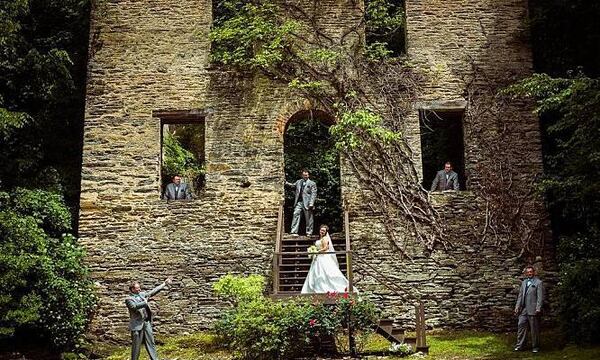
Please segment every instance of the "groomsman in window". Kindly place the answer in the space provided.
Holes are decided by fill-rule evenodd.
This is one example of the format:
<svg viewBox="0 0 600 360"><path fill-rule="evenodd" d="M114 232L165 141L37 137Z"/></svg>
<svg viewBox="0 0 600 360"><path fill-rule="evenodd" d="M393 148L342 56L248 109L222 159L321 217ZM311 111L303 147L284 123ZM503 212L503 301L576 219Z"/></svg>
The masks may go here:
<svg viewBox="0 0 600 360"><path fill-rule="evenodd" d="M452 170L452 165L450 162L446 162L443 170L438 171L434 180L431 187L431 191L459 190L458 174Z"/></svg>
<svg viewBox="0 0 600 360"><path fill-rule="evenodd" d="M180 175L175 175L172 179L171 183L167 185L163 194L163 200L188 200L192 199L191 191L190 191L189 187L186 183L182 183Z"/></svg>
<svg viewBox="0 0 600 360"><path fill-rule="evenodd" d="M300 218L301 213L304 213L306 224L306 236L312 236L314 225L314 219L313 215L315 202L317 194L317 186L315 182L309 179L309 170L303 169L301 173L303 177L294 183L290 183L286 181L285 185L291 187L295 187L294 209L291 230L291 234L298 235L299 230Z"/></svg>

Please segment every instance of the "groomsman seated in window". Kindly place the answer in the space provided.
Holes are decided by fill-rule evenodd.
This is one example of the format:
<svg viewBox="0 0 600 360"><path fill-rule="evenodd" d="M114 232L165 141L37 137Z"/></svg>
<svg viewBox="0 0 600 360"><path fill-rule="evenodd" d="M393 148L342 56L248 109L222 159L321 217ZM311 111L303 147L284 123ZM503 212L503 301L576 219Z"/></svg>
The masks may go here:
<svg viewBox="0 0 600 360"><path fill-rule="evenodd" d="M431 191L459 190L458 174L452 170L452 165L450 162L446 162L443 170L438 171L434 180L431 187Z"/></svg>
<svg viewBox="0 0 600 360"><path fill-rule="evenodd" d="M186 183L182 183L180 175L176 175L172 177L172 182L166 186L162 198L164 200L188 200L192 199L191 191L189 187Z"/></svg>

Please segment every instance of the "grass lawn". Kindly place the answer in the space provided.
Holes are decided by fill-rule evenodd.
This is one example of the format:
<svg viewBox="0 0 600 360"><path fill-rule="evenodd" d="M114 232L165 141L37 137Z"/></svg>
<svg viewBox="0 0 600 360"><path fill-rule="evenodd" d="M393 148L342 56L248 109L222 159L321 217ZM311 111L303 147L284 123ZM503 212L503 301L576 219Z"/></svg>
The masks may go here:
<svg viewBox="0 0 600 360"><path fill-rule="evenodd" d="M197 333L193 334L163 339L164 343L158 346L158 351L160 359L171 360L212 360L220 359L225 360L232 359L231 354L215 345L215 336L205 333ZM94 349L94 352L103 359L110 360L130 360L130 346L124 346L117 347L113 346L100 346ZM146 351L144 347L141 351L140 359L149 359Z"/></svg>
<svg viewBox="0 0 600 360"><path fill-rule="evenodd" d="M430 349L430 355L425 359L436 360L519 359L562 360L566 359L581 360L600 360L600 346L585 348L572 345L566 345L558 333L551 331L543 332L541 352L534 355L531 351L517 352L512 351L515 339L515 334L495 334L486 332L464 331L429 333L427 339ZM171 360L193 360L232 359L231 354L215 345L215 337L205 332L189 335L164 339L165 343L158 347L160 359ZM130 347L125 346L121 347L99 347L96 353L106 360L128 360L130 355ZM389 343L378 335L372 335L363 348L370 351L387 350ZM140 359L148 358L144 348ZM391 356L386 359L392 360L402 358Z"/></svg>
<svg viewBox="0 0 600 360"><path fill-rule="evenodd" d="M484 332L461 331L433 334L427 337L430 348L430 354L429 359L434 360L491 359L533 359L556 360L560 359L587 360L600 360L600 346L589 348L584 348L571 345L566 345L559 334L552 331L542 332L541 339L541 352L533 355L530 350L521 352L512 352L515 341L515 334L495 334Z"/></svg>

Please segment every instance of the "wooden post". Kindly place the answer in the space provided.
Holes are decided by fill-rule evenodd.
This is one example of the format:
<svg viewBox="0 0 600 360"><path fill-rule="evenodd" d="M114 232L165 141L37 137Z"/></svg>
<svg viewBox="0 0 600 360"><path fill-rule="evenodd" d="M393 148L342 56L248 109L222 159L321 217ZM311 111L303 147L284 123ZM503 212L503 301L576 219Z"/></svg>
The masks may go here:
<svg viewBox="0 0 600 360"><path fill-rule="evenodd" d="M348 293L353 294L353 283L352 260L352 256L350 240L349 225L349 213L347 208L344 203L344 228L346 248L346 264L347 268L348 288Z"/></svg>
<svg viewBox="0 0 600 360"><path fill-rule="evenodd" d="M428 349L426 342L426 337L425 335L426 327L424 315L424 306L422 301L420 300L418 304L415 306L416 320L416 351L421 351L427 353Z"/></svg>
<svg viewBox="0 0 600 360"><path fill-rule="evenodd" d="M353 292L353 283L352 260L352 255L350 242L349 223L349 214L346 202L344 200L344 223L346 263L348 284L347 292L352 296ZM348 326L348 337L350 354L353 358L357 356L357 351L356 344L354 336L354 331L352 323L352 317L351 312L349 307L347 310L346 318Z"/></svg>

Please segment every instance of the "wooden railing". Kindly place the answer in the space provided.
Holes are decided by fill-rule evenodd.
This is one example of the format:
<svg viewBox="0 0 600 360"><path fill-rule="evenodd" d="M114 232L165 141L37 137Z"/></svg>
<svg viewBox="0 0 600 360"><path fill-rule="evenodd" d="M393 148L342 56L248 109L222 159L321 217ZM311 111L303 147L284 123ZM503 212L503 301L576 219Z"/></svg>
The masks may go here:
<svg viewBox="0 0 600 360"><path fill-rule="evenodd" d="M273 294L277 294L279 290L279 270L281 262L281 248L284 229L284 202L283 199L280 203L278 212L277 225L275 245L275 253L273 257Z"/></svg>
<svg viewBox="0 0 600 360"><path fill-rule="evenodd" d="M352 259L352 254L350 241L349 220L349 214L348 207L344 201L344 228L346 247L346 264L347 270L348 288L348 292L351 293L353 292L353 282Z"/></svg>

